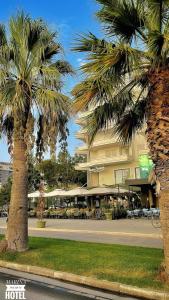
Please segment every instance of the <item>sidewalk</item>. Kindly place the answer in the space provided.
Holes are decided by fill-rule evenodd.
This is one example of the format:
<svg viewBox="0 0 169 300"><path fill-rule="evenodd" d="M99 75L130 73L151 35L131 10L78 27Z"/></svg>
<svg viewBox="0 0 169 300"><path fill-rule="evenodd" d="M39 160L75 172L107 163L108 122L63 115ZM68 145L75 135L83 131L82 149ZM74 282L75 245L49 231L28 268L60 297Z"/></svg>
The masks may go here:
<svg viewBox="0 0 169 300"><path fill-rule="evenodd" d="M46 219L47 223L47 227L48 229L53 228L58 229L89 230L99 231L116 232L124 232L150 234L156 234L160 233L160 229L158 228L154 228L152 225L151 220L141 219L124 219L108 221L106 220L96 220L74 219ZM29 227L36 227L36 223L37 219L35 218L29 218ZM6 225L6 218L0 218L0 228L2 225Z"/></svg>
<svg viewBox="0 0 169 300"><path fill-rule="evenodd" d="M150 220L134 219L114 220L110 221L102 220L90 220L68 219L47 219L46 228L44 229L40 229L36 228L36 223L37 219L29 219L29 234L32 236L36 236L51 237L67 239L83 241L100 242L102 243L121 244L150 247L158 248L162 248L162 239L161 232L160 228L154 228ZM6 227L6 222L5 218L0 218L0 232L3 233Z"/></svg>

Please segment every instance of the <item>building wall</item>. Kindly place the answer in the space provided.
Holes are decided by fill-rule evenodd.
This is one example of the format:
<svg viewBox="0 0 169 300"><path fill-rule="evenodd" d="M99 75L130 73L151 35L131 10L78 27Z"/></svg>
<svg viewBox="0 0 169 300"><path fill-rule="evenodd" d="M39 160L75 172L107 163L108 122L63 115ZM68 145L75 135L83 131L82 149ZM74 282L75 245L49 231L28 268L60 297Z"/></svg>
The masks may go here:
<svg viewBox="0 0 169 300"><path fill-rule="evenodd" d="M124 183L125 182L121 182L117 181L115 174L117 174L116 170L117 171L122 170L129 170L129 177L128 175L126 179L128 178L132 178L132 179L136 178L135 168L139 167L138 166L138 162L132 162L130 163L123 164L109 165L104 167L104 170L98 173L90 173L90 175L89 186L93 186L112 185Z"/></svg>
<svg viewBox="0 0 169 300"><path fill-rule="evenodd" d="M87 183L89 187L120 184L120 177L135 178L139 178L139 155L148 153L148 149L145 136L143 132L138 133L133 140L130 145L119 144L117 137L112 135L112 130L111 126L108 130L100 131L97 133L91 146L89 148L88 138L82 139L85 141L88 148L87 155L87 163L79 164L77 167L82 170L87 170L87 176L88 178ZM100 170L98 173L96 169Z"/></svg>
<svg viewBox="0 0 169 300"><path fill-rule="evenodd" d="M6 183L8 179L12 174L12 165L10 163L0 162L0 185L2 185Z"/></svg>

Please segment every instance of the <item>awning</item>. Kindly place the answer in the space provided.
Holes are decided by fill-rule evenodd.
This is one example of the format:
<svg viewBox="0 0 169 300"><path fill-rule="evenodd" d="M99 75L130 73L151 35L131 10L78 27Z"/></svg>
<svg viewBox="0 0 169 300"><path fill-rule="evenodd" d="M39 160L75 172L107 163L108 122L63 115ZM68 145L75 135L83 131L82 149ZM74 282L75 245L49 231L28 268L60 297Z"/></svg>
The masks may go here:
<svg viewBox="0 0 169 300"><path fill-rule="evenodd" d="M142 178L138 179L128 179L125 181L126 185L133 186L142 187L140 186L146 185L150 185L150 181L149 183L148 178Z"/></svg>

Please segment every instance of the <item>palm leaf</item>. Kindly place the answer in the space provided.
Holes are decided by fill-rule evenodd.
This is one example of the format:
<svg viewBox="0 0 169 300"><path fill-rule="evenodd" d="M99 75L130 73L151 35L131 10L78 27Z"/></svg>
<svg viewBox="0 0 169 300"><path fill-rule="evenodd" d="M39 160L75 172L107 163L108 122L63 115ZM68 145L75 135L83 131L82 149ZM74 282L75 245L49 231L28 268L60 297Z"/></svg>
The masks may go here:
<svg viewBox="0 0 169 300"><path fill-rule="evenodd" d="M55 56L63 50L57 40L57 33L50 30L42 20L33 20L22 12L10 19L8 39L6 36L4 27L0 25L0 108L1 124L0 132L3 125L7 127L9 118L14 120L14 125L12 135L24 138L29 150L29 142L33 143L34 139L33 135L37 133L37 137L38 151L42 152L50 145L54 151L58 132L62 133L65 139L67 132L67 125L66 121L69 116L69 109L70 105L68 97L61 92L63 84L61 75L72 73L72 67L65 61L57 60ZM34 122L37 126L37 131L34 131Z"/></svg>
<svg viewBox="0 0 169 300"><path fill-rule="evenodd" d="M80 34L78 38L76 38L74 47L72 49L73 51L84 52L102 53L109 52L109 49L115 47L115 44L110 43L103 39L100 39L90 32L88 33L90 34L85 34L81 35Z"/></svg>
<svg viewBox="0 0 169 300"><path fill-rule="evenodd" d="M58 70L58 71L61 75L74 74L74 72L72 66L66 61L61 60L57 60L56 62L51 65L53 67Z"/></svg>
<svg viewBox="0 0 169 300"><path fill-rule="evenodd" d="M107 1L97 0L98 3L102 4L102 8L100 10L97 14L98 19L102 22L104 23L104 27L109 36L119 36L119 38L126 42L127 42L131 43L133 39L134 36L138 33L140 37L142 37L145 41L145 35L143 30L144 28L144 20L142 12L142 6L141 1L123 0Z"/></svg>
<svg viewBox="0 0 169 300"><path fill-rule="evenodd" d="M136 133L145 125L146 115L146 111L147 99L142 99L144 100L138 101L127 111L121 116L120 122L115 124L114 127L114 131L116 135L120 138L118 139L124 143L126 143L130 142L135 134Z"/></svg>

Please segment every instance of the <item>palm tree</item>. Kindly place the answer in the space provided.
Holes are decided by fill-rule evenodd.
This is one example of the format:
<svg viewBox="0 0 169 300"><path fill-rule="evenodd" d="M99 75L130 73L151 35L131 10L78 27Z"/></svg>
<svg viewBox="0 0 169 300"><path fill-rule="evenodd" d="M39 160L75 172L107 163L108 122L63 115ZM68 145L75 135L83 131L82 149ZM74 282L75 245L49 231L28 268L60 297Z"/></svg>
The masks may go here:
<svg viewBox="0 0 169 300"><path fill-rule="evenodd" d="M58 35L48 29L47 25L41 20L33 20L28 16L21 12L15 17L11 17L9 24L9 30L7 35L3 25L0 26L0 130L2 134L6 134L8 140L9 150L12 155L13 163L13 174L11 198L10 205L8 223L8 249L19 251L23 251L27 249L28 232L27 217L27 180L28 176L27 165L29 153L33 147L36 139L36 147L38 158L42 157L43 152L47 150L49 145L54 153L58 134L61 138L65 138L67 134L67 126L69 102L68 97L61 93L62 81L62 76L73 72L70 66L66 61L56 60L55 56L61 52L62 48L56 39Z"/></svg>
<svg viewBox="0 0 169 300"><path fill-rule="evenodd" d="M113 121L114 123L113 132L117 134L122 141L129 142L135 133L143 127L146 121L147 125L146 134L152 159L155 165L155 171L157 179L160 183L160 199L161 223L163 235L166 272L169 275L169 0L96 0L100 6L97 16L105 31L105 39L98 38L91 33L78 37L73 50L87 53L87 63L81 67L84 74L84 79L73 89L74 101L74 110L78 111L86 108L89 104L95 107L93 111L88 118L88 130L92 139L99 129L105 128Z"/></svg>

